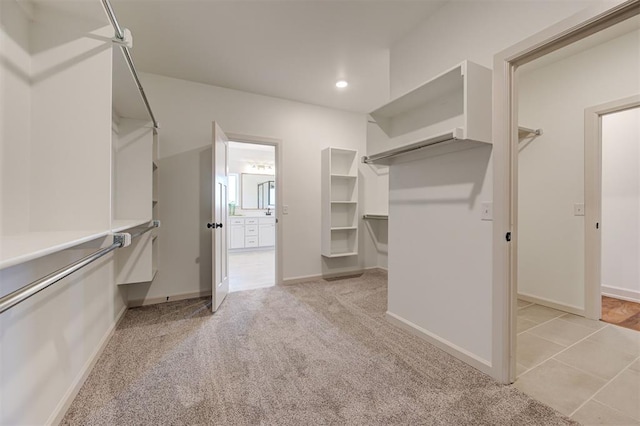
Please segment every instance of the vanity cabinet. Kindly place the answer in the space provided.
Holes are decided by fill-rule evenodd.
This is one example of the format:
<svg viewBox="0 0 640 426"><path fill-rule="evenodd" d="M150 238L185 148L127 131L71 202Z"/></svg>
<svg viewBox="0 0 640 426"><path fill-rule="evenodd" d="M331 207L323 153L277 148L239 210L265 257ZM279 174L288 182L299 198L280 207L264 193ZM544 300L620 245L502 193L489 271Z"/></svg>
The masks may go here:
<svg viewBox="0 0 640 426"><path fill-rule="evenodd" d="M242 249L247 248L270 247L275 245L275 217L246 217L242 218L234 217L229 219L230 226L229 249Z"/></svg>

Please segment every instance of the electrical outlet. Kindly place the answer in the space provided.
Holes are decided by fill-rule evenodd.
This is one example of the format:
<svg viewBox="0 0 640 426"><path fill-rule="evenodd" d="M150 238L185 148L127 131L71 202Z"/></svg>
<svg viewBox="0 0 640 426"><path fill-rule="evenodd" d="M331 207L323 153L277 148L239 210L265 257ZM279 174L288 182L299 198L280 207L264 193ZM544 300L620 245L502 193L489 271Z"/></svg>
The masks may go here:
<svg viewBox="0 0 640 426"><path fill-rule="evenodd" d="M286 215L290 212L288 210L289 206L287 205L283 205L282 208L282 212L285 216Z"/></svg>
<svg viewBox="0 0 640 426"><path fill-rule="evenodd" d="M584 203L577 203L575 204L574 205L574 216L584 216L585 214L585 210Z"/></svg>
<svg viewBox="0 0 640 426"><path fill-rule="evenodd" d="M492 221L493 219L493 215L492 202L483 202L481 205L482 212L481 213L481 220L488 221Z"/></svg>

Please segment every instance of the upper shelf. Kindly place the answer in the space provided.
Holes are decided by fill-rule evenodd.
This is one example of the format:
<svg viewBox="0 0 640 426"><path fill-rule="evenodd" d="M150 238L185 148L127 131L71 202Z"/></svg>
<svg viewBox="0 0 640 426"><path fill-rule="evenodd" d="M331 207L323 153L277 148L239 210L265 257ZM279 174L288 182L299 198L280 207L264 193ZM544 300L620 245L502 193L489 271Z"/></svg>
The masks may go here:
<svg viewBox="0 0 640 426"><path fill-rule="evenodd" d="M33 232L12 236L4 236L0 237L0 269L2 269L39 258L57 252L109 235L109 231L92 231L67 231Z"/></svg>
<svg viewBox="0 0 640 426"><path fill-rule="evenodd" d="M376 153L364 158L377 157L387 158L397 154L401 148L411 147L411 151L421 150L429 146L447 142L448 150L438 150L437 155L447 152L469 148L478 144L491 144L491 98L492 76L491 70L469 61L464 62L371 112L367 135L369 151ZM465 142L475 142L470 145Z"/></svg>

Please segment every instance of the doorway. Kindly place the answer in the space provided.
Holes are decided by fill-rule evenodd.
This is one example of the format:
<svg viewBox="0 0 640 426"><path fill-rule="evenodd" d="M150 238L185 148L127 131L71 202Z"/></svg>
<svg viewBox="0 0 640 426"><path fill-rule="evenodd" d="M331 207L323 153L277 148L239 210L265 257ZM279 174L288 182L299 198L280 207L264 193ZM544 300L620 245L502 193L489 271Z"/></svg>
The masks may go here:
<svg viewBox="0 0 640 426"><path fill-rule="evenodd" d="M229 203L229 243L228 247L229 263L229 291L234 292L274 286L278 283L276 271L277 256L277 204L279 184L277 154L278 144L256 141L248 141L237 138L230 138L228 157Z"/></svg>
<svg viewBox="0 0 640 426"><path fill-rule="evenodd" d="M597 228L586 228L587 288L587 317L600 318L605 322L640 331L640 247L640 94L589 108L585 111L585 147L589 155L586 170L586 182L587 186L586 201L595 206L589 213L588 220L597 224Z"/></svg>

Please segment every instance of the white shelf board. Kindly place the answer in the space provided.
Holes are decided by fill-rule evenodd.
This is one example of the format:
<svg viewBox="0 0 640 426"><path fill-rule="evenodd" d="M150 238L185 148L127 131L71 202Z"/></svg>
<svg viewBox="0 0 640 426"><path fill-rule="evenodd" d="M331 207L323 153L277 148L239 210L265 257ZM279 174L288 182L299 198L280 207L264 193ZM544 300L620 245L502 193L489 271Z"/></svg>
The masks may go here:
<svg viewBox="0 0 640 426"><path fill-rule="evenodd" d="M352 175L338 174L331 174L331 177L342 178L356 179L357 177L356 175Z"/></svg>
<svg viewBox="0 0 640 426"><path fill-rule="evenodd" d="M375 110L369 114L377 120L385 118L389 118L400 115L443 97L447 94L463 87L463 65L459 64L453 68L443 73L398 97Z"/></svg>
<svg viewBox="0 0 640 426"><path fill-rule="evenodd" d="M64 231L34 232L13 236L4 236L0 237L0 269L2 269L32 260L67 249L109 235L109 230L91 231Z"/></svg>
<svg viewBox="0 0 640 426"><path fill-rule="evenodd" d="M113 220L111 227L112 227L111 231L115 233L116 232L120 232L132 228L151 222L151 219L130 219L128 220Z"/></svg>
<svg viewBox="0 0 640 426"><path fill-rule="evenodd" d="M331 201L331 204L357 204L357 201Z"/></svg>
<svg viewBox="0 0 640 426"><path fill-rule="evenodd" d="M350 227L333 227L332 226L331 231L335 231L352 230L357 230L357 227L353 226L348 226Z"/></svg>
<svg viewBox="0 0 640 426"><path fill-rule="evenodd" d="M342 252L338 253L333 253L329 255L325 254L322 254L322 256L329 258L343 257L348 256L354 256L358 254L357 252Z"/></svg>

